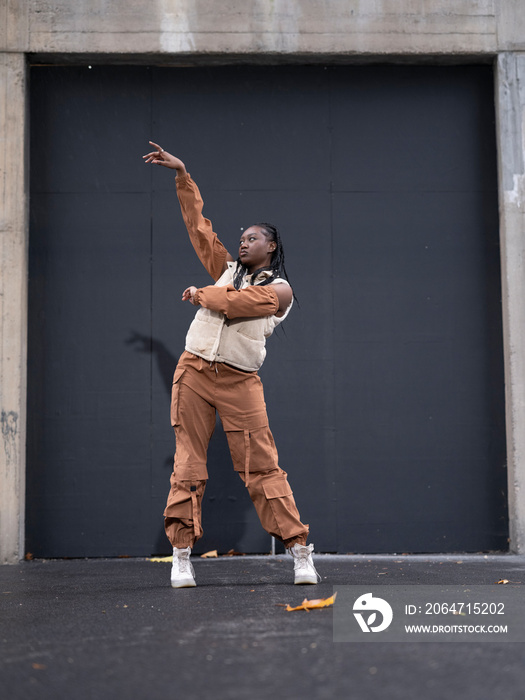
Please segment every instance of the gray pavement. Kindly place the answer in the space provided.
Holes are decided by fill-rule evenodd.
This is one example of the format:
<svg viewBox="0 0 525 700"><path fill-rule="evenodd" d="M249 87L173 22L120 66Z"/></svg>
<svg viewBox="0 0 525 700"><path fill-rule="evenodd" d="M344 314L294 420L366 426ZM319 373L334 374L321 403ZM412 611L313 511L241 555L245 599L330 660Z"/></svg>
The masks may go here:
<svg viewBox="0 0 525 700"><path fill-rule="evenodd" d="M437 700L460 697L464 700L521 700L525 694L525 643L333 643L332 616L338 607L289 613L279 603L299 604L305 598L329 597L341 585L485 584L492 587L503 577L515 585L525 585L525 557L510 555L381 556L317 556L314 561L323 579L319 586L292 586L292 558L284 556L225 557L209 560L194 558L197 588L174 590L169 587L169 564L139 559L68 560L33 561L0 568L0 697L6 699L101 700L124 697L139 700L213 698L219 700L370 699Z"/></svg>

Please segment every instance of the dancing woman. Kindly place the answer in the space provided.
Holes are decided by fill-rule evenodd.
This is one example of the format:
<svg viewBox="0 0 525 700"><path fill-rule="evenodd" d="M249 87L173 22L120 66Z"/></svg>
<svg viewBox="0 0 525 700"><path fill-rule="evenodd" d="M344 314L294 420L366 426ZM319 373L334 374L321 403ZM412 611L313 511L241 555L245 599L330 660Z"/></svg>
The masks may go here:
<svg viewBox="0 0 525 700"><path fill-rule="evenodd" d="M272 224L258 223L245 230L240 238L237 261L230 255L213 230L211 222L202 216L203 202L199 190L181 160L151 141L154 150L143 157L145 162L175 170L177 192L184 221L195 251L216 284L198 289L193 285L184 290L181 298L199 308L187 334L185 349L178 362L173 379L171 406L171 423L175 430L176 450L170 490L164 515L166 534L173 547L172 588L195 586L194 572L189 559L193 545L202 535L201 506L207 478L207 451L218 411L226 434L234 467L244 481L264 529L283 543L294 559L294 584L316 584L319 578L312 561L313 544L307 545L308 526L302 523L285 472L278 466L278 455L269 425L261 380L257 373L266 356L265 341L289 313L293 303L293 292L286 275L282 243L277 229Z"/></svg>

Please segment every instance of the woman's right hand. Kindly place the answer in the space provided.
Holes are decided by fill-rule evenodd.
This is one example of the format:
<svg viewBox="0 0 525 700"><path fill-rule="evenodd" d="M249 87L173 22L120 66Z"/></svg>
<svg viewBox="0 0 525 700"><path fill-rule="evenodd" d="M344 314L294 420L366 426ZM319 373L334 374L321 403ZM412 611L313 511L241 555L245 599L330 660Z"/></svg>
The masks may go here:
<svg viewBox="0 0 525 700"><path fill-rule="evenodd" d="M199 306L199 304L195 302L195 295L198 289L194 286L190 286L183 291L182 297L182 301L190 301L192 305Z"/></svg>
<svg viewBox="0 0 525 700"><path fill-rule="evenodd" d="M177 175L182 175L186 174L186 169L184 163L178 158L165 151L162 147L155 143L150 141L149 143L157 149L143 156L145 163L149 163L157 165L162 165L168 168L177 170Z"/></svg>

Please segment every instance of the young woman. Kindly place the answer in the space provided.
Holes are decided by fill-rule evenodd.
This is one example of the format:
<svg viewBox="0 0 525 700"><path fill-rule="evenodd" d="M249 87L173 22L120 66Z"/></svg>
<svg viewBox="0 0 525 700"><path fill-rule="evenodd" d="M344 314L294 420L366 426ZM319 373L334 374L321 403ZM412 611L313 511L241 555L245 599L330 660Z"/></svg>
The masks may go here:
<svg viewBox="0 0 525 700"><path fill-rule="evenodd" d="M294 557L295 584L315 584L319 579L312 560L313 544L307 545L308 525L302 524L285 472L279 467L277 452L269 426L261 381L257 373L265 358L265 340L290 311L293 301L293 292L288 282L280 276L284 272L284 255L279 235L274 226L262 222L250 227L240 236L238 260L234 260L214 233L211 222L202 215L203 202L198 189L181 160L150 141L155 150L142 157L146 162L176 170L176 185L183 218L195 251L214 281L214 285L198 289L192 285L183 291L182 299L199 308L187 334L185 350L181 356L174 374L171 405L171 422L175 430L176 450L170 490L164 515L166 534L173 547L171 585L175 588L195 586L194 572L189 559L193 545L202 536L201 503L208 475L206 466L208 445L215 426L215 415L218 410L227 437L234 467L244 481L264 529L283 543Z"/></svg>

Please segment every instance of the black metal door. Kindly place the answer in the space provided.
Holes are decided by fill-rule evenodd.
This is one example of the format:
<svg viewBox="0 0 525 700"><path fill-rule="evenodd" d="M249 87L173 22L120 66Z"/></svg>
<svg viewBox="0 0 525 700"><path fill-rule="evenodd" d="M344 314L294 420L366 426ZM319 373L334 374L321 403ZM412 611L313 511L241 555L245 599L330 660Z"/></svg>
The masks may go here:
<svg viewBox="0 0 525 700"><path fill-rule="evenodd" d="M300 303L270 343L262 372L271 426L302 515L319 552L432 552L507 548L506 475L496 169L492 72L489 66L418 67L410 66L241 66L172 68L86 67L33 67L31 74L31 190L27 514L27 549L36 556L146 555L170 551L161 521L175 446L168 417L171 376L194 310L178 300L184 287L209 283L190 246L180 216L171 172L142 164L149 137L183 158L202 191L207 215L233 254L242 228L261 220L274 221L282 231L289 273ZM196 550L269 552L271 539L261 529L247 493L233 471L220 427L212 440L204 508L205 536Z"/></svg>

